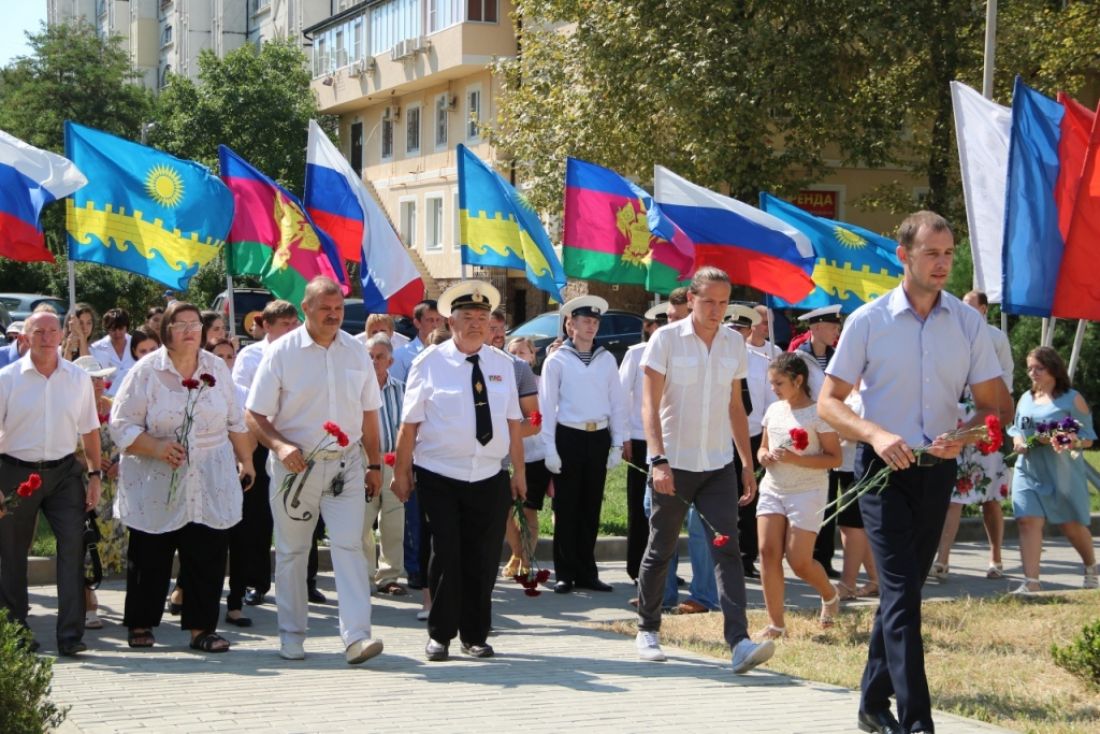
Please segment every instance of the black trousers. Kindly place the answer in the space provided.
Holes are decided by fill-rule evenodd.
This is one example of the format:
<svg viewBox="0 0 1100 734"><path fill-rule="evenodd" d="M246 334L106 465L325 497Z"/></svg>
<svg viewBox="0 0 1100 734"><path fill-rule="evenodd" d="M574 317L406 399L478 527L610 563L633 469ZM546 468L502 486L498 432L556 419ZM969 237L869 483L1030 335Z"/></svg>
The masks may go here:
<svg viewBox="0 0 1100 734"><path fill-rule="evenodd" d="M759 553L756 514L759 494L756 494L750 504L739 508L738 521L739 548L744 568L749 569L756 561ZM757 452L761 445L763 433L750 437L750 444L754 471L758 471L760 467L757 458ZM740 482L743 466L735 448L735 457L734 461L736 474Z"/></svg>
<svg viewBox="0 0 1100 734"><path fill-rule="evenodd" d="M432 605L428 621L429 637L445 645L457 636L465 645L485 644L491 625L491 594L496 578L505 529L502 519L511 500L508 474L503 471L483 481L466 483L414 466L417 490L430 535L431 552L427 566Z"/></svg>
<svg viewBox="0 0 1100 734"><path fill-rule="evenodd" d="M632 580L636 581L640 571L640 565L648 542L649 532L649 520L644 511L644 500L646 488L647 476L641 472L628 467L626 481L627 507L627 573ZM647 467L647 444L645 440L631 439L632 463L642 467Z"/></svg>
<svg viewBox="0 0 1100 734"><path fill-rule="evenodd" d="M555 480L555 494L553 504L555 515L553 547L556 580L584 584L597 581L598 574L595 558L595 543L597 538L612 434L608 429L589 432L558 425L556 432L556 447L562 462L562 471Z"/></svg>
<svg viewBox="0 0 1100 734"><path fill-rule="evenodd" d="M273 524L269 500L270 478L265 470L269 451L261 445L253 452L253 463L256 470L256 476L253 486L243 495L242 520L230 530L229 547L229 591L226 604L229 610L240 610L245 591L249 586L262 595L270 589L272 576L271 555Z"/></svg>
<svg viewBox="0 0 1100 734"><path fill-rule="evenodd" d="M164 595L170 579L174 555L178 552L180 560L180 581L184 592L180 628L187 630L214 631L217 626L221 596L224 583L230 529L219 530L197 523L189 523L178 529L165 533L147 533L130 527L127 560L127 581L123 625L129 628L145 629L159 626L164 610Z"/></svg>
<svg viewBox="0 0 1100 734"><path fill-rule="evenodd" d="M82 474L84 468L72 456L57 467L37 470L8 463L0 463L0 486L6 498L14 497L17 487L33 473L38 473L42 480L42 487L27 498L19 498L18 503L0 522L0 609L6 610L13 620L25 625L29 607L27 564L28 552L34 535L36 515L41 511L54 533L57 544L57 577L58 611L56 630L58 643L80 642L84 632L84 555L83 532L85 509L85 487Z"/></svg>
<svg viewBox="0 0 1100 734"><path fill-rule="evenodd" d="M816 538L812 557L826 569L831 569L836 546L837 519L835 510L831 509L826 511L826 515L832 518L822 525ZM834 470L830 470L827 494L827 502L832 503L837 499L839 488L839 479L833 476L838 473Z"/></svg>
<svg viewBox="0 0 1100 734"><path fill-rule="evenodd" d="M862 679L861 709L871 714L888 709L891 694L896 697L899 720L904 731L933 731L930 696L925 672L921 631L921 590L936 553L956 476L956 461L949 460L930 467L914 467L892 473L887 487L880 493L870 492L860 498L860 510L879 575L880 600L869 642L868 660ZM869 445L861 444L857 452L856 475L863 476L865 466L875 473L885 465Z"/></svg>

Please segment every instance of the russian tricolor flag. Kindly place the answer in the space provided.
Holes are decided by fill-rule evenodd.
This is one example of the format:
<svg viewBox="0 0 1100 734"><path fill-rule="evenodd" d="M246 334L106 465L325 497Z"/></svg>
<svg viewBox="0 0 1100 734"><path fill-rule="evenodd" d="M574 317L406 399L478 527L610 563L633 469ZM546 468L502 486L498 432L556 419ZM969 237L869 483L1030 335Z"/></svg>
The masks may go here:
<svg viewBox="0 0 1100 734"><path fill-rule="evenodd" d="M315 224L333 238L343 260L360 263L360 269L365 312L411 315L415 305L423 299L424 287L420 274L386 217L349 164L331 142L315 121L311 120L309 128L304 203Z"/></svg>
<svg viewBox="0 0 1100 734"><path fill-rule="evenodd" d="M40 212L45 205L69 195L86 184L88 180L71 161L59 155L36 148L0 130L0 255L18 261L54 261L54 257L45 246L44 235L38 224Z"/></svg>
<svg viewBox="0 0 1100 734"><path fill-rule="evenodd" d="M695 243L695 268L708 265L718 267L727 272L734 283L748 285L792 303L800 301L816 287L810 277L815 260L815 254L809 239L795 227L757 208L697 185L660 166L655 166L654 183L654 198L665 214Z"/></svg>

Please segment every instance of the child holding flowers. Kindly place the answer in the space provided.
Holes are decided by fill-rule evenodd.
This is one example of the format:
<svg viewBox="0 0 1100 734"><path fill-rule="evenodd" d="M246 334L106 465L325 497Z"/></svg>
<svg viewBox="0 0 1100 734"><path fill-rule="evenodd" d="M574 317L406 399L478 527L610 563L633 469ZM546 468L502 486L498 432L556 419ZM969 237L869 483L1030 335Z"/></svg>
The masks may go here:
<svg viewBox="0 0 1100 734"><path fill-rule="evenodd" d="M769 367L769 383L779 400L768 408L762 422L764 430L758 458L766 473L759 489L757 517L762 583L769 623L761 635L765 640L784 636L784 582L782 562L785 555L792 570L822 595L821 624L830 627L839 609L839 595L820 563L813 559L813 550L827 500L828 470L840 467L842 456L838 434L818 416L816 404L810 396L808 367L797 355L786 353L774 360Z"/></svg>
<svg viewBox="0 0 1100 734"><path fill-rule="evenodd" d="M1014 467L1013 484L1013 506L1020 533L1020 547L1025 580L1012 594L1027 595L1038 591L1043 525L1047 521L1059 525L1084 562L1083 588L1098 588L1096 559L1089 527L1090 509L1083 457L1079 449L1090 447L1096 437L1090 412L1083 396L1073 389L1064 363L1056 351L1049 347L1040 347L1027 354L1027 370L1032 386L1019 400L1014 424L1009 430L1019 457Z"/></svg>

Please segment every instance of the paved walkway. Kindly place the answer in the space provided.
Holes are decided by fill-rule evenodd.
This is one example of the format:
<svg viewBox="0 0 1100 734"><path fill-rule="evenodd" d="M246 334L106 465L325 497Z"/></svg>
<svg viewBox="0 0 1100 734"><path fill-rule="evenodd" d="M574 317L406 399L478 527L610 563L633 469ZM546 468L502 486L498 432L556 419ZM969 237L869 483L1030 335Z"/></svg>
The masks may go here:
<svg viewBox="0 0 1100 734"><path fill-rule="evenodd" d="M383 655L359 667L346 666L337 634L336 606L313 605L306 661L290 662L278 658L274 605L248 609L256 624L249 630L221 630L235 646L227 655L204 655L186 650L186 635L167 614L152 652L128 649L121 623L123 583L110 581L99 593L106 629L87 633L89 652L78 659L59 659L54 670L54 700L72 707L62 732L419 732L566 731L635 732L728 730L766 733L853 731L858 699L855 692L760 670L748 676L732 676L728 662L673 648L664 665L637 661L632 639L591 628L589 622L631 618L626 602L632 592L622 563L603 564L602 577L616 585L614 593L528 596L514 583L500 584L494 595L496 659L474 660L458 654L445 664L423 660L424 624L416 621L414 597L374 599L375 633L387 643ZM942 584L929 583L926 597L1003 593L1011 583L984 579L985 555L980 544L962 544L952 558L958 572ZM1065 542L1053 541L1043 560L1047 588L1079 588L1081 569ZM54 589L33 587L31 625L47 653L53 651ZM936 715L940 734L1000 731L987 725L943 713ZM817 604L806 586L788 586L791 603ZM1006 556L1008 573L1019 575L1018 553L1011 547ZM750 604L762 604L758 584L750 582ZM321 588L334 598L331 574L322 574ZM680 575L691 575L685 563Z"/></svg>

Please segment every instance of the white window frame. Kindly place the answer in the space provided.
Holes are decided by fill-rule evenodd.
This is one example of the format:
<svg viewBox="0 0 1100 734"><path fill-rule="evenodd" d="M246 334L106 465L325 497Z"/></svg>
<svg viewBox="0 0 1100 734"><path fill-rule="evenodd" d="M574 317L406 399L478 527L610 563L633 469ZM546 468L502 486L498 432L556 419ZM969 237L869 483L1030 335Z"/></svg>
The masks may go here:
<svg viewBox="0 0 1100 734"><path fill-rule="evenodd" d="M386 112L391 108L383 108L379 129L380 139L380 160L387 161L394 159L394 122L392 110L390 119L386 119ZM389 128L389 152L386 151L387 127Z"/></svg>
<svg viewBox="0 0 1100 734"><path fill-rule="evenodd" d="M480 83L465 87L464 96L463 136L468 143L477 143L481 141L479 128L482 117L483 97L482 86ZM474 111L470 103L470 98L475 92L477 96L476 122L475 120ZM474 134L470 135L472 126Z"/></svg>
<svg viewBox="0 0 1100 734"><path fill-rule="evenodd" d="M417 196L407 196L399 198L398 202L399 222L399 234L403 242L408 249L416 249L417 239ZM411 206L411 222L407 211Z"/></svg>
<svg viewBox="0 0 1100 734"><path fill-rule="evenodd" d="M433 128L433 138L435 150L443 150L448 147L449 137L449 133L450 111L449 107L450 97L449 92L445 92L436 95L433 109L434 113ZM443 134L443 139L440 141L440 133L441 129Z"/></svg>
<svg viewBox="0 0 1100 734"><path fill-rule="evenodd" d="M406 139L406 146L405 150L407 155L419 155L422 148L423 126L422 105L419 102L406 105L403 114ZM414 116L416 120L415 133L416 131L416 146L412 147L412 140L409 134Z"/></svg>
<svg viewBox="0 0 1100 734"><path fill-rule="evenodd" d="M441 191L429 192L424 195L425 207L425 229L424 252L441 252L444 248L445 222L445 212L444 193ZM432 206L434 202L438 202L438 220L433 222Z"/></svg>

